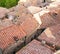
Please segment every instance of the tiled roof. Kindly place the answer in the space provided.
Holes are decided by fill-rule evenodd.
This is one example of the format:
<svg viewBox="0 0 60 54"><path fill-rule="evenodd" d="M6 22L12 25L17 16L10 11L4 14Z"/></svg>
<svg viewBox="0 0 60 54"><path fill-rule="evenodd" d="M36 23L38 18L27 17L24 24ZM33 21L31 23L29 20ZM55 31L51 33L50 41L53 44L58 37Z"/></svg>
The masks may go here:
<svg viewBox="0 0 60 54"><path fill-rule="evenodd" d="M15 12L16 10L19 14L24 13L28 11L27 8L21 5L17 5L15 8ZM20 12L20 10L21 10L21 11Z"/></svg>
<svg viewBox="0 0 60 54"><path fill-rule="evenodd" d="M49 27L37 38L40 40L44 40L48 43L53 45L57 45L55 46L60 47L60 25L56 25L54 26Z"/></svg>
<svg viewBox="0 0 60 54"><path fill-rule="evenodd" d="M58 9L53 9L51 12L50 10L50 14L55 21L59 24L60 22L60 8L56 8Z"/></svg>
<svg viewBox="0 0 60 54"><path fill-rule="evenodd" d="M26 19L31 18L32 18L32 15L28 13L24 12L26 13L23 13L19 14L19 16L17 20L18 25L19 24L23 24L21 23L25 22Z"/></svg>
<svg viewBox="0 0 60 54"><path fill-rule="evenodd" d="M55 47L55 44L59 49L60 47L60 30L59 32L60 28L60 25L56 25L59 24L60 24L60 2L56 3L53 3L49 5L48 4L47 2L50 2L48 1L43 4L41 4L46 0L42 1L43 0L39 1L41 0L19 0L21 1L25 1L27 2L22 2L16 6L11 9L9 9L10 12L7 11L9 10L2 8L0 8L1 9L0 13L3 13L1 14L0 15L1 15L0 18L5 17L2 19L0 19L0 48L3 49L4 53L9 54L11 54L12 51L12 54L15 50L15 52L18 51L16 54L53 54L53 49L54 51L57 50L53 47ZM38 38L38 34L39 35L41 30L43 31L44 29L42 28L47 28ZM6 12L9 17L5 16ZM36 38L37 38L37 40L33 40L33 41L32 40L32 39ZM49 46L49 44L51 44L54 46ZM30 43L28 44L27 44L29 41ZM24 47L22 46L27 45ZM44 41L41 41L42 39ZM17 50L21 49L20 50L20 51ZM45 6L47 7L42 7ZM41 3L39 2L43 2ZM41 10L40 8L41 6ZM38 41L39 39L40 41ZM47 5L49 6L46 6ZM32 42L30 42L31 41L32 41Z"/></svg>
<svg viewBox="0 0 60 54"><path fill-rule="evenodd" d="M32 16L32 15L28 10L26 7L19 5L18 4L15 8L15 11L14 12L9 14L9 15L13 15L17 16L16 20L15 21L16 24L20 24L24 22L26 18L31 18ZM20 12L20 10L21 10L21 11ZM16 14L13 14L14 13ZM13 21L14 21L14 20L13 19Z"/></svg>
<svg viewBox="0 0 60 54"><path fill-rule="evenodd" d="M40 30L42 28L44 28L57 24L57 23L50 14L50 11L48 10L43 10L38 13L34 14L35 19L39 22L40 26ZM52 24L52 22L53 22L53 23Z"/></svg>
<svg viewBox="0 0 60 54"><path fill-rule="evenodd" d="M35 31L37 27L38 29L39 23L33 18L26 18L25 20L21 25L23 29L28 35L34 31L34 29Z"/></svg>
<svg viewBox="0 0 60 54"><path fill-rule="evenodd" d="M34 40L31 42L26 46L16 53L17 54L53 54L53 52L48 48L44 46L42 46L40 42L36 40Z"/></svg>
<svg viewBox="0 0 60 54"><path fill-rule="evenodd" d="M24 37L25 35L26 37L26 33L23 31L22 27L20 27L16 25L11 25L13 26L10 26L7 28L0 30L0 48L4 49L8 46L12 44L18 40Z"/></svg>
<svg viewBox="0 0 60 54"><path fill-rule="evenodd" d="M10 12L9 11L8 9L1 7L0 8L0 18L1 18L5 17L6 13Z"/></svg>
<svg viewBox="0 0 60 54"><path fill-rule="evenodd" d="M7 19L6 19L2 21L0 21L0 30L10 26L14 24L11 23L13 22Z"/></svg>

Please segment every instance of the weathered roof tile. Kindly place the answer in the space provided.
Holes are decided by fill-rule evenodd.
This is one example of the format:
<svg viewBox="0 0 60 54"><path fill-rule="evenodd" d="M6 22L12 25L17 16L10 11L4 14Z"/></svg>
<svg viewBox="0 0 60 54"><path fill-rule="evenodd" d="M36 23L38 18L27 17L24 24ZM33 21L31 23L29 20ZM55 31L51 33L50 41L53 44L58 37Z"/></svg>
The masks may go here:
<svg viewBox="0 0 60 54"><path fill-rule="evenodd" d="M60 47L60 24L58 25L52 26L47 28L38 38L40 40L44 40L48 43L53 45L51 46L55 45L54 46Z"/></svg>
<svg viewBox="0 0 60 54"><path fill-rule="evenodd" d="M10 12L9 11L8 9L0 7L0 18L1 20L4 16L5 18L6 13Z"/></svg>
<svg viewBox="0 0 60 54"><path fill-rule="evenodd" d="M43 10L38 13L34 14L34 18L38 21L40 25L40 29L43 28L44 28L57 24L57 23L50 14L50 11L48 10ZM53 23L52 24L52 22L53 22Z"/></svg>
<svg viewBox="0 0 60 54"><path fill-rule="evenodd" d="M16 53L17 54L53 54L53 52L48 48L44 46L42 46L40 42L36 40L34 40L31 42L26 46Z"/></svg>
<svg viewBox="0 0 60 54"><path fill-rule="evenodd" d="M38 30L39 23L33 18L26 18L25 20L21 25L24 31L29 35L31 33L36 30L36 27Z"/></svg>
<svg viewBox="0 0 60 54"><path fill-rule="evenodd" d="M13 26L10 26L7 28L0 30L0 48L4 49L8 46L9 46L18 40L26 36L26 34L23 30L22 27L20 27L16 25L11 25Z"/></svg>

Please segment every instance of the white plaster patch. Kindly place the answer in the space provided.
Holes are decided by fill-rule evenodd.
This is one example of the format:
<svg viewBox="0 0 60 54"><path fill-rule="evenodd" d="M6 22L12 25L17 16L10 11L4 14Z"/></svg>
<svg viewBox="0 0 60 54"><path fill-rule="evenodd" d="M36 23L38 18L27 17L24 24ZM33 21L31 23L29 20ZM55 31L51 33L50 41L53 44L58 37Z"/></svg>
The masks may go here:
<svg viewBox="0 0 60 54"><path fill-rule="evenodd" d="M35 13L37 14L34 14L34 18L37 20L40 25L42 24L41 17L40 19L39 13Z"/></svg>

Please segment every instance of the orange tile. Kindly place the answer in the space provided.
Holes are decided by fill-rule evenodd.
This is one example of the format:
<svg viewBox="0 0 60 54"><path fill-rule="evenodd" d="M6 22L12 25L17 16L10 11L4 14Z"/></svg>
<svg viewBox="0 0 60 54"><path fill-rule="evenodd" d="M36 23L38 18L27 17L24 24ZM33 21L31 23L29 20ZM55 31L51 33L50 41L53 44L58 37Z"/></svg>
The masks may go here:
<svg viewBox="0 0 60 54"><path fill-rule="evenodd" d="M15 54L53 54L53 50L52 52L49 48L42 45L40 44L42 43L36 40L34 40L31 42L19 51Z"/></svg>
<svg viewBox="0 0 60 54"><path fill-rule="evenodd" d="M53 45L59 47L60 47L60 25L57 25L49 27L37 38L40 40L45 40L47 43L52 44L53 47Z"/></svg>
<svg viewBox="0 0 60 54"><path fill-rule="evenodd" d="M13 25L11 26L6 28L2 30L0 30L0 48L4 49L12 44L18 40L26 36L26 34L23 30L21 26L20 28L18 25Z"/></svg>
<svg viewBox="0 0 60 54"><path fill-rule="evenodd" d="M55 21L59 24L60 24L60 8L56 8L58 9L52 9L54 10L50 11L50 14Z"/></svg>
<svg viewBox="0 0 60 54"><path fill-rule="evenodd" d="M6 14L10 11L8 9L1 7L0 8L0 19L1 19L6 16L4 15Z"/></svg>
<svg viewBox="0 0 60 54"><path fill-rule="evenodd" d="M39 25L39 23L33 18L26 18L25 20L21 25L24 31L28 34L32 33Z"/></svg>
<svg viewBox="0 0 60 54"><path fill-rule="evenodd" d="M53 18L48 14L50 13L46 13L44 14L41 16L40 16L42 23L40 27L42 28L46 28L55 24L56 24L55 20L53 20ZM52 22L53 22L53 23L52 24Z"/></svg>

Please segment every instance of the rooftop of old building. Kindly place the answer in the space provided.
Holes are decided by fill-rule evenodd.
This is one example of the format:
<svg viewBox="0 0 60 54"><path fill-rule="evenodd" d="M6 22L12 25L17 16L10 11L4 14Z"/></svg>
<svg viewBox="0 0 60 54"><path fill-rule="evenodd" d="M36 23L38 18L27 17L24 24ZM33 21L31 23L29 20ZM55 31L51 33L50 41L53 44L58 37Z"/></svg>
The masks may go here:
<svg viewBox="0 0 60 54"><path fill-rule="evenodd" d="M3 54L55 54L60 53L59 51L60 47L60 0L19 0L18 4L15 6L9 9L8 9L1 7L0 8L0 50L1 48L0 52L2 53L3 51Z"/></svg>

